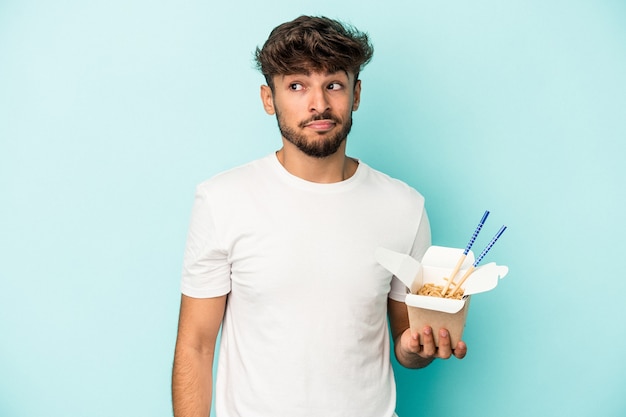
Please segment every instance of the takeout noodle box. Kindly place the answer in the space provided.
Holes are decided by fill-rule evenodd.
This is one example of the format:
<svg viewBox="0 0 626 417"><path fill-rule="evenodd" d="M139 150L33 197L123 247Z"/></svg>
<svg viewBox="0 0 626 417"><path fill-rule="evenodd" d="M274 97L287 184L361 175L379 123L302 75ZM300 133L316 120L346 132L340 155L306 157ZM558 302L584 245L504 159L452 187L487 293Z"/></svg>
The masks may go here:
<svg viewBox="0 0 626 417"><path fill-rule="evenodd" d="M476 268L462 286L465 295L460 300L418 295L417 293L424 284L430 283L445 286L447 282L444 278L448 278L463 254L463 249L435 246L431 246L426 252L421 263L406 254L399 253L383 248L378 248L375 255L377 261L386 269L392 273L404 283L410 290L405 301L408 309L411 331L421 334L424 327L428 326L432 327L435 344L439 345L439 329L444 328L449 331L452 348L461 340L467 317L471 295L492 290L497 286L499 279L504 277L508 272L508 267L497 265L493 262ZM458 282L464 274L474 263L474 255L470 250L454 280Z"/></svg>
<svg viewBox="0 0 626 417"><path fill-rule="evenodd" d="M452 348L461 340L467 317L469 306L470 297L468 296L463 299L454 301L461 301L462 306L461 309L453 313L411 305L407 302L410 326L412 333L422 333L424 326L430 326L433 330L433 335L436 346L439 346L439 329L444 328L448 330ZM427 297L432 298L436 297L422 296L417 296L423 298Z"/></svg>

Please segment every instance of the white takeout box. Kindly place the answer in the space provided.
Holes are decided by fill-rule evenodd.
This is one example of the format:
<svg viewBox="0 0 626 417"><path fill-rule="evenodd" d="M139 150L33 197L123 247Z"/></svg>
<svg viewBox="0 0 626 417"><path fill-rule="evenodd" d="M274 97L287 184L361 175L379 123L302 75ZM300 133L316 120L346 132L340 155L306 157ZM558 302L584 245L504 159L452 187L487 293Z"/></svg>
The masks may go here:
<svg viewBox="0 0 626 417"><path fill-rule="evenodd" d="M497 265L493 262L476 268L463 284L464 294L463 298L459 300L417 295L420 288L427 283L446 286L447 281L443 279L450 275L463 253L463 249L435 246L431 246L426 252L421 263L408 255L381 248L377 249L375 255L377 262L403 282L411 291L406 297L411 331L421 333L424 326L432 326L435 345L439 345L438 329L444 328L449 331L452 348L461 339L465 325L471 295L491 290L497 286L499 279L504 277L508 272L508 267ZM472 265L475 259L473 253L469 251L460 269L455 278L455 282L459 281L464 274Z"/></svg>

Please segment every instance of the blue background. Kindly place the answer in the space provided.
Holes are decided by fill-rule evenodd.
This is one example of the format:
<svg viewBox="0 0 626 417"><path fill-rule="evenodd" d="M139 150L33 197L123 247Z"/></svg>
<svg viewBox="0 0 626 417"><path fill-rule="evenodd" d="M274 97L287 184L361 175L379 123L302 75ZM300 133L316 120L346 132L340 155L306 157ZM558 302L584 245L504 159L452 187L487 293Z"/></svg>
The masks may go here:
<svg viewBox="0 0 626 417"><path fill-rule="evenodd" d="M264 113L257 93L263 78L253 69L252 54L274 26L302 14L321 14L345 20L370 33L376 49L374 60L362 74L363 98L349 142L349 154L416 187L426 198L436 245L463 247L485 208L492 213L476 246L481 248L502 223L509 228L486 259L510 266L510 273L494 291L474 297L464 335L470 350L466 360L438 361L424 371L397 370L400 416L618 416L626 414L626 361L624 250L624 158L626 154L626 4L622 1L413 1L230 1L226 2L121 0L3 1L0 7L0 416L170 416L170 374L178 311L181 262L195 184L217 172L277 150L280 142L275 120Z"/></svg>

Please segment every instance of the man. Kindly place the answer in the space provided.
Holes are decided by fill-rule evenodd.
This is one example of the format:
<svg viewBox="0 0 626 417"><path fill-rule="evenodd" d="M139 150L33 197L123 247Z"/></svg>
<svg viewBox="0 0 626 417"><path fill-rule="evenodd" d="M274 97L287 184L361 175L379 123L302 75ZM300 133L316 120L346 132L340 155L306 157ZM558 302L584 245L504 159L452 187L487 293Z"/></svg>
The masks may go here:
<svg viewBox="0 0 626 417"><path fill-rule="evenodd" d="M173 374L173 401L175 417L208 416L212 399L212 368L217 334L222 325L216 392L217 417L259 416L264 417L392 417L395 409L395 384L390 361L389 321L397 359L405 367L422 368L435 358L464 357L467 349L462 341L452 349L446 329L439 329L441 340L437 350L429 327L420 334L410 334L405 300L406 288L374 261L377 246L421 257L430 244L430 232L422 196L409 186L372 169L360 161L345 155L346 140L352 126L352 112L359 108L361 92L360 70L370 61L373 51L366 34L328 18L303 16L275 28L255 58L268 84L261 87L261 98L266 113L276 116L282 137L282 149L269 156L218 175L198 186L185 254L180 315Z"/></svg>

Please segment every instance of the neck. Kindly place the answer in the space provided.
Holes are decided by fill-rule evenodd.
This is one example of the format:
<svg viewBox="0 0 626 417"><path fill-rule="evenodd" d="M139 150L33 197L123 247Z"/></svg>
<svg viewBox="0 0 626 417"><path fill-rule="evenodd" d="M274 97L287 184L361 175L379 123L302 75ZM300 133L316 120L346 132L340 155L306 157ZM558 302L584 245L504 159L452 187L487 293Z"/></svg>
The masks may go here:
<svg viewBox="0 0 626 417"><path fill-rule="evenodd" d="M318 183L336 183L350 178L356 171L358 164L356 160L345 155L345 142L336 153L324 158L319 158L308 156L294 146L290 142L283 140L283 148L276 152L278 160L289 173L305 180Z"/></svg>

